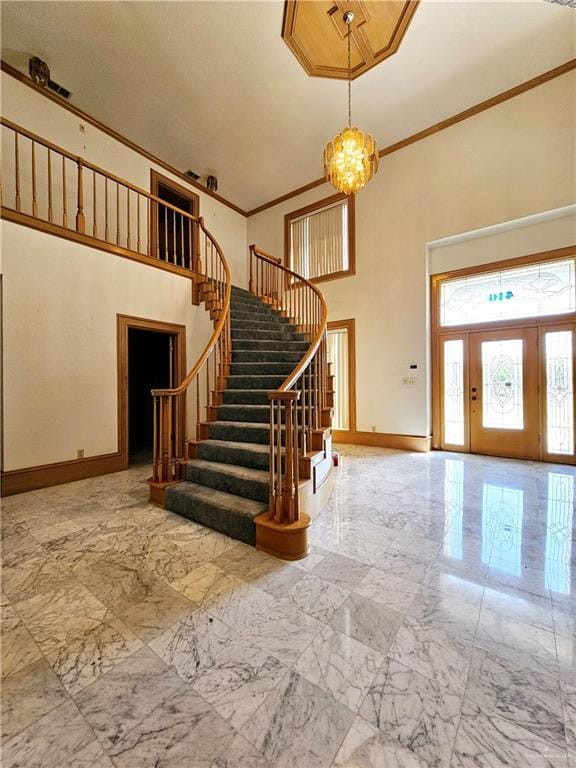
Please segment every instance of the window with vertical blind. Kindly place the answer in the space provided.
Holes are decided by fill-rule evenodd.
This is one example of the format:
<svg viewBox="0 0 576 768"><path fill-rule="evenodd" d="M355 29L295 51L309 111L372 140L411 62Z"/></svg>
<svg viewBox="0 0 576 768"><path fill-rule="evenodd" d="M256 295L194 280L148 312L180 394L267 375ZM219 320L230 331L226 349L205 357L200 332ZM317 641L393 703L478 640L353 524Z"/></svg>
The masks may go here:
<svg viewBox="0 0 576 768"><path fill-rule="evenodd" d="M354 274L354 196L336 195L305 208L292 212L285 217L286 261L292 270L313 281L320 281Z"/></svg>

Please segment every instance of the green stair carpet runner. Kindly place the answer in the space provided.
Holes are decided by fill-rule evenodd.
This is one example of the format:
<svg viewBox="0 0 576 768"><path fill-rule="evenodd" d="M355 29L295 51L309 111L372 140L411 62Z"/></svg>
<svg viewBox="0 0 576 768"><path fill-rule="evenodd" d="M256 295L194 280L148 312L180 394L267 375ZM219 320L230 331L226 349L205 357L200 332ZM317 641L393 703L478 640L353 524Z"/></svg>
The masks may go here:
<svg viewBox="0 0 576 768"><path fill-rule="evenodd" d="M267 510L269 487L269 408L267 391L278 388L302 357L309 343L287 320L249 292L233 286L231 300L232 362L222 405L218 407L218 419L208 424L208 439L199 443L199 458L188 462L186 469L186 481L167 487L165 506L176 513L249 544L254 544L256 536L254 517Z"/></svg>

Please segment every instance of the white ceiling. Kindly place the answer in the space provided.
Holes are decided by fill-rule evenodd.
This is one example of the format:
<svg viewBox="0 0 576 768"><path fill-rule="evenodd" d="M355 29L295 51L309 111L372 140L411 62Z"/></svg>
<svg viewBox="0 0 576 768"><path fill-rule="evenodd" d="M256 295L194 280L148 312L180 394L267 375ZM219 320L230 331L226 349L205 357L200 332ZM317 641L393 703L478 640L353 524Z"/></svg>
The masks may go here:
<svg viewBox="0 0 576 768"><path fill-rule="evenodd" d="M212 2L16 2L2 1L2 58L26 72L29 54L48 61L53 79L72 91L72 103L183 171L190 168L204 176L211 173L219 178L219 193L248 210L322 175L321 156L324 143L342 128L346 118L346 83L309 77L281 39L283 2ZM381 146L389 145L434 123L576 57L576 10L539 0L422 0L398 53L357 79L353 85L353 122L374 133Z"/></svg>

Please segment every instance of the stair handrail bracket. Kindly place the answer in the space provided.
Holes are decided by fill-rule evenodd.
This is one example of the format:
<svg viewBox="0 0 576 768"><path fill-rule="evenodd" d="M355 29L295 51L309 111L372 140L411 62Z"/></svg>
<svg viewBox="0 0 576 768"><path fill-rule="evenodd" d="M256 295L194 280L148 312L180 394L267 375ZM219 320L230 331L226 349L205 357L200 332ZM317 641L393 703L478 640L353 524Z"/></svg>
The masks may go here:
<svg viewBox="0 0 576 768"><path fill-rule="evenodd" d="M283 265L282 261L251 244L250 249L250 291L293 326L309 343L308 349L277 390L268 392L270 407L270 495L269 510L265 522L265 535L270 537L272 528L294 530L309 526L309 517L300 510L299 502L300 463L308 454L323 449L322 432L330 427L331 405L328 400L329 367L327 361L327 304L321 291L309 280Z"/></svg>
<svg viewBox="0 0 576 768"><path fill-rule="evenodd" d="M202 297L215 324L214 331L192 368L178 386L168 389L154 389L151 393L153 397L153 473L149 483L151 500L163 505L165 487L182 480L185 466L188 456L188 437L186 433L186 416L187 400L191 400L195 414L196 441L200 440L200 429L203 419L202 408L209 409L213 392L224 389L226 380L229 374L232 346L230 319L231 292L232 288L229 265L218 243L206 228L202 216L199 220L201 252L204 258L203 280L199 287Z"/></svg>

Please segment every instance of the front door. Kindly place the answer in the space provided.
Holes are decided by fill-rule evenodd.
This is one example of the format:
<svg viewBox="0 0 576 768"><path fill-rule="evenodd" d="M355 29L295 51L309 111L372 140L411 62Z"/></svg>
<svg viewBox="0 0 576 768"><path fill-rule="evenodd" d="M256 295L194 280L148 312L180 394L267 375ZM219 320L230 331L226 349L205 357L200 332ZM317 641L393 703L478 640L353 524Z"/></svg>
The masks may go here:
<svg viewBox="0 0 576 768"><path fill-rule="evenodd" d="M471 332L469 349L470 427L470 450L475 453L515 458L538 459L540 425L538 387L538 329L534 327L517 330L507 330Z"/></svg>

